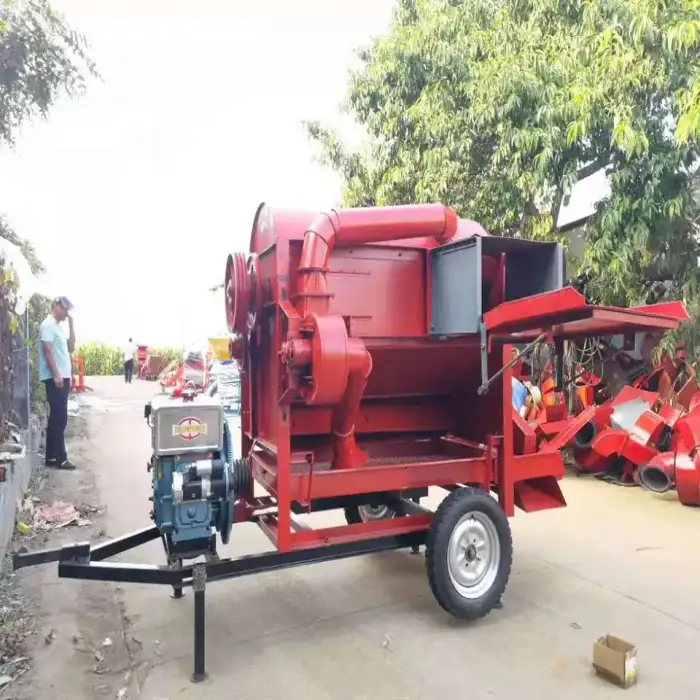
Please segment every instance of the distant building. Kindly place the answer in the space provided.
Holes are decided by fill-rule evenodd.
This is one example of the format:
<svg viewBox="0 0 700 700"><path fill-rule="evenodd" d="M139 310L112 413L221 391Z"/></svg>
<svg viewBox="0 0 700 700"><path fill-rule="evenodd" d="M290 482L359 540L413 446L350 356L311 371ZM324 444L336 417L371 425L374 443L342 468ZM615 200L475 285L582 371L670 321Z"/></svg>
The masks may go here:
<svg viewBox="0 0 700 700"><path fill-rule="evenodd" d="M600 171L578 182L573 188L565 204L561 207L557 224L557 230L567 235L569 242L568 252L570 256L579 260L583 257L585 246L585 224L596 211L597 204L610 193L610 186L604 171Z"/></svg>

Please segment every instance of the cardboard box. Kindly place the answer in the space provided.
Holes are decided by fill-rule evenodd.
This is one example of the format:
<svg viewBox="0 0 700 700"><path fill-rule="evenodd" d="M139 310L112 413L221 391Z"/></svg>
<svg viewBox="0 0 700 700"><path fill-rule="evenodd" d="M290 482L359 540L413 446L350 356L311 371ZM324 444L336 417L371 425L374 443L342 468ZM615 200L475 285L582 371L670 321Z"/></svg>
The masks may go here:
<svg viewBox="0 0 700 700"><path fill-rule="evenodd" d="M637 648L632 644L612 635L607 635L598 639L593 648L593 666L597 674L624 688L629 688L637 682L638 673L637 668Z"/></svg>

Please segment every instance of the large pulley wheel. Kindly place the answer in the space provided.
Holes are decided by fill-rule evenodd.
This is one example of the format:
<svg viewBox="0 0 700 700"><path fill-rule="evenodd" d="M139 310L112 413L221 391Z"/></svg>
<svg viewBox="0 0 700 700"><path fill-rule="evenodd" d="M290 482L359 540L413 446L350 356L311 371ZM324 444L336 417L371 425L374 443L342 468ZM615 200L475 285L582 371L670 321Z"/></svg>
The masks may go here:
<svg viewBox="0 0 700 700"><path fill-rule="evenodd" d="M225 546L229 543L233 525L234 517L234 507L233 496L230 496L222 501L220 505L219 520L219 534L222 542Z"/></svg>
<svg viewBox="0 0 700 700"><path fill-rule="evenodd" d="M426 563L429 584L436 599L442 608L456 617L467 620L475 620L482 617L499 605L509 579L512 562L512 538L508 521L497 501L483 491L469 487L464 487L453 492L443 501L434 515L427 541Z"/></svg>
<svg viewBox="0 0 700 700"><path fill-rule="evenodd" d="M232 253L227 259L224 284L227 327L230 333L246 336L254 326L262 304L262 292L258 256L252 253L247 259L244 253Z"/></svg>
<svg viewBox="0 0 700 700"><path fill-rule="evenodd" d="M369 504L358 506L349 506L344 509L345 517L347 524L355 524L380 520L386 520L394 518L396 514L394 510L388 506L383 504L373 505Z"/></svg>

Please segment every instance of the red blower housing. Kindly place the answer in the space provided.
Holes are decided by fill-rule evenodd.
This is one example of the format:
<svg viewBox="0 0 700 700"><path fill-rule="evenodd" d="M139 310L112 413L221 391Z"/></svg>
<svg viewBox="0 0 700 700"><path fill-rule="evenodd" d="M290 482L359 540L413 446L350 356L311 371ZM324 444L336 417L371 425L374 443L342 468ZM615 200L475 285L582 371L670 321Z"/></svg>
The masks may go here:
<svg viewBox="0 0 700 700"><path fill-rule="evenodd" d="M546 337L560 352L566 339L678 327L678 320L645 311L588 306L574 289L564 287L564 254L558 244L489 236L476 222L458 219L453 210L440 204L340 210L326 213L273 210L263 203L254 217L249 254L234 253L227 260L225 286L230 349L241 370L242 455L253 479L268 495L238 494L235 521L255 520L281 553L338 546L351 542L370 542L416 533L418 543L427 542L428 580L439 603L452 614L469 620L483 615L499 603L510 574L512 545L507 517L518 507L528 513L566 505L558 483L564 472L560 453L550 445L539 449L514 423L511 395L511 347ZM346 524L311 530L298 516L311 511L344 509ZM451 492L434 513L419 504L431 486Z"/></svg>

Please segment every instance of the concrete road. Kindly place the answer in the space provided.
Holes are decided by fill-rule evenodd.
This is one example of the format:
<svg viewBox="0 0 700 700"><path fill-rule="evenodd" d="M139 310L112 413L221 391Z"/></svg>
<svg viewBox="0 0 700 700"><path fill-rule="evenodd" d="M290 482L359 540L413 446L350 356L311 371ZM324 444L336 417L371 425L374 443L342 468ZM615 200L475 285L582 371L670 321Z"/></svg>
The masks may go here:
<svg viewBox="0 0 700 700"><path fill-rule="evenodd" d="M666 498L585 479L568 478L563 486L570 507L556 511L516 516L512 521L515 546L514 570L502 609L473 625L459 624L438 608L429 591L422 558L402 551L212 584L207 593L207 664L211 679L201 686L189 683L192 660L192 595L172 601L166 588L130 585L118 588L126 633L138 643L139 688L130 691L147 700L217 698L372 700L453 700L491 698L602 700L622 692L591 674L590 661L594 640L610 632L638 645L640 682L632 692L641 698L692 696L700 686L696 675L700 645L700 557L695 541L700 525L700 511L682 507L672 494ZM142 405L155 388L141 381L125 387L118 379L92 380L90 436L79 462L95 472L99 494L106 509L105 534L115 536L148 524L150 485L146 467L150 436L142 416ZM270 549L267 539L252 525L235 526L231 545L223 552L228 556ZM158 544L129 554L131 561L161 563ZM338 514L312 516L320 522L342 522ZM62 581L60 587L78 586L75 582Z"/></svg>

